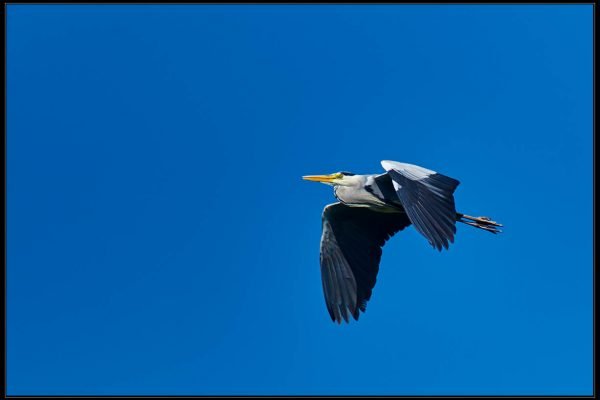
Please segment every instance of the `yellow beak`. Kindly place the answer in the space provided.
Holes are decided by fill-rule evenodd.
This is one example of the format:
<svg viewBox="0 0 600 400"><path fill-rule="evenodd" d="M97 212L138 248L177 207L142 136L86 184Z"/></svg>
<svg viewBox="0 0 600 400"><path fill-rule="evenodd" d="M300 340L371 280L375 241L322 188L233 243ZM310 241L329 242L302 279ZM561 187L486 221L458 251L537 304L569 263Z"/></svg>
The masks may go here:
<svg viewBox="0 0 600 400"><path fill-rule="evenodd" d="M327 183L331 183L336 178L336 174L333 174L329 175L315 175L303 176L302 179L310 181L320 182Z"/></svg>

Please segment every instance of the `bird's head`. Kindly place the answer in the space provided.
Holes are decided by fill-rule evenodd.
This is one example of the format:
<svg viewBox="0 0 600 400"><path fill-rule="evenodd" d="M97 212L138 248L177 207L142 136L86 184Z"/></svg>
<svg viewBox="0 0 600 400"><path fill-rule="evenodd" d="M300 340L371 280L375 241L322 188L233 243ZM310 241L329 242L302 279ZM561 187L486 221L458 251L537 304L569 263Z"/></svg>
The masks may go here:
<svg viewBox="0 0 600 400"><path fill-rule="evenodd" d="M313 175L303 176L302 179L310 181L320 182L328 185L335 186L350 186L354 185L355 181L352 177L356 176L352 172L338 172L328 175Z"/></svg>

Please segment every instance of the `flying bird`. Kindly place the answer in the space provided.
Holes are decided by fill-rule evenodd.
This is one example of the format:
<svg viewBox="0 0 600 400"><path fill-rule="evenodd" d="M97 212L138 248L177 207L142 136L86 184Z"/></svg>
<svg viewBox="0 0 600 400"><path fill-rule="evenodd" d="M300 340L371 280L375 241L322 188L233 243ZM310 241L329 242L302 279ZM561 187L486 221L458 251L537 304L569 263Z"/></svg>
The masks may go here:
<svg viewBox="0 0 600 400"><path fill-rule="evenodd" d="M495 234L501 232L498 228L503 226L487 217L474 217L456 212L453 194L460 181L420 166L392 161L382 161L381 165L387 172L380 174L360 175L348 172L339 172L328 175L303 176L303 179L331 185L338 202L327 205L322 213L322 235L320 245L320 263L322 283L326 305L333 322L349 321L349 315L358 320L360 312L365 312L367 303L370 299L374 287L385 242L395 234L412 224L418 232L426 238L433 247L440 251L454 241L457 221Z"/></svg>

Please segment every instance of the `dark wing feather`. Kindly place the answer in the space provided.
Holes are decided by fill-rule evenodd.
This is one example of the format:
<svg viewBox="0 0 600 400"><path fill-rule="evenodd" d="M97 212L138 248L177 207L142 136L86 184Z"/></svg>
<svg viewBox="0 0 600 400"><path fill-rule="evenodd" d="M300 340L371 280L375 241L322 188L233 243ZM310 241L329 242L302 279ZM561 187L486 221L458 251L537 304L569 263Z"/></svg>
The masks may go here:
<svg viewBox="0 0 600 400"><path fill-rule="evenodd" d="M456 230L456 212L453 194L460 182L452 178L418 166L388 161L383 161L382 164L391 178L398 197L415 228L428 239L432 246L441 251L442 247L448 249L448 242L453 243Z"/></svg>
<svg viewBox="0 0 600 400"><path fill-rule="evenodd" d="M323 229L320 247L320 260L323 290L328 311L333 321L340 323L342 319L348 322L350 315L358 321L359 311L365 311L367 302L370 298L375 284L382 252L382 247L389 238L399 231L410 225L410 221L405 213L381 213L365 207L351 207L338 202L325 207L322 219Z"/></svg>

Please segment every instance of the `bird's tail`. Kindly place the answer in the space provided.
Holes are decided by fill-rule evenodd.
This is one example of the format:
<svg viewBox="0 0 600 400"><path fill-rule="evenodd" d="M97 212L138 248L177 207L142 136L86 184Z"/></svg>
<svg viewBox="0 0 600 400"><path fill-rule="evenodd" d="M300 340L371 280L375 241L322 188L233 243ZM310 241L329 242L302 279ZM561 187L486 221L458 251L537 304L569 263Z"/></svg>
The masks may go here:
<svg viewBox="0 0 600 400"><path fill-rule="evenodd" d="M474 217L466 215L461 213L457 213L456 218L457 218L457 222L461 222L474 227L485 230L492 233L496 234L502 232L498 227L504 226L492 220L488 217L481 216L479 217Z"/></svg>

